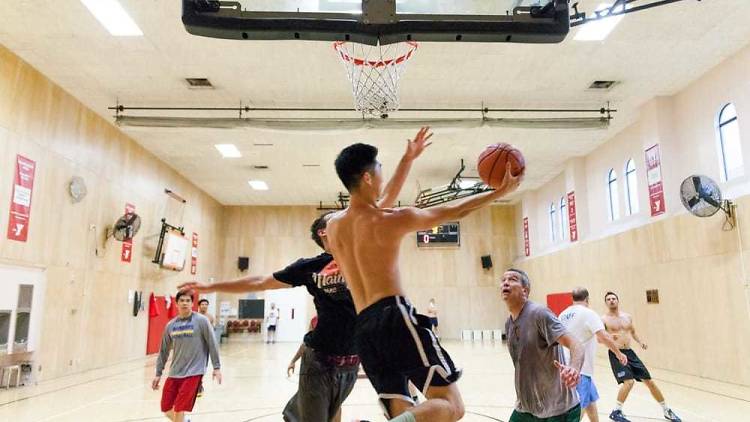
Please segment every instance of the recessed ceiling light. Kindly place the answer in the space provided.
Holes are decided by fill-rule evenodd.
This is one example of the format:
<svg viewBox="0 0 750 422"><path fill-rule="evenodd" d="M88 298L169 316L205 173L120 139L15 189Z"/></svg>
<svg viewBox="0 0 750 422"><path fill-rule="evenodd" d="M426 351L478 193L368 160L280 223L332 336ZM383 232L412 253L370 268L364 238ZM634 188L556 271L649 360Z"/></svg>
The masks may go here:
<svg viewBox="0 0 750 422"><path fill-rule="evenodd" d="M80 0L101 24L114 36L142 36L143 32L141 30L117 0Z"/></svg>
<svg viewBox="0 0 750 422"><path fill-rule="evenodd" d="M623 15L621 15L606 17L611 4L600 4L595 11L601 12L602 17L597 20L591 21L581 26L574 38L575 40L582 41L599 41L604 40L623 18ZM623 10L621 5L615 12L620 12Z"/></svg>
<svg viewBox="0 0 750 422"><path fill-rule="evenodd" d="M607 90L613 87L617 82L618 81L604 80L599 80L592 82L589 87L589 89L606 90Z"/></svg>
<svg viewBox="0 0 750 422"><path fill-rule="evenodd" d="M189 89L214 89L214 87L208 78L185 78Z"/></svg>
<svg viewBox="0 0 750 422"><path fill-rule="evenodd" d="M251 180L247 183L255 190L268 190L269 188L266 182L258 180Z"/></svg>
<svg viewBox="0 0 750 422"><path fill-rule="evenodd" d="M216 144L215 147L221 154L225 158L238 158L242 157L240 152L234 144Z"/></svg>

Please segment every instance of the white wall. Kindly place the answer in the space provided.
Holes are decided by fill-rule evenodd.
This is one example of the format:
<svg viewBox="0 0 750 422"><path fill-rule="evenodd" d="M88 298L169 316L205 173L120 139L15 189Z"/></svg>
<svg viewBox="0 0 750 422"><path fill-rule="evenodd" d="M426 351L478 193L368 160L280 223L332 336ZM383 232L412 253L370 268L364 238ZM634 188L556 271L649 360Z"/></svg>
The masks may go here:
<svg viewBox="0 0 750 422"><path fill-rule="evenodd" d="M27 351L37 351L40 341L45 294L45 274L41 269L6 266L0 264L0 310L11 310L10 327L7 350L0 350L0 354L12 352L15 335L16 313L19 290L21 285L34 285Z"/></svg>
<svg viewBox="0 0 750 422"><path fill-rule="evenodd" d="M304 335L308 331L310 319L308 312L309 295L306 289L300 287L295 288L265 291L265 315L268 316L271 303L275 304L280 313L280 317L277 326L276 337L276 341L285 342L301 342ZM264 320L263 331L267 330L267 322Z"/></svg>

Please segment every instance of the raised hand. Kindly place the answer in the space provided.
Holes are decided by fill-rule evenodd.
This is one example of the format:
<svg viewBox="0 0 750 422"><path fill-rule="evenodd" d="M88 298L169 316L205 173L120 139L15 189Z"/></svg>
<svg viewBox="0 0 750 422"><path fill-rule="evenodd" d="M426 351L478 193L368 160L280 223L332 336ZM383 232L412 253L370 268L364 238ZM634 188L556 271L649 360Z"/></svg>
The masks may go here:
<svg viewBox="0 0 750 422"><path fill-rule="evenodd" d="M192 290L201 293L205 293L213 291L210 284L196 281L188 281L190 282L185 282L179 285L178 286L178 290L181 291L188 290Z"/></svg>
<svg viewBox="0 0 750 422"><path fill-rule="evenodd" d="M407 140L407 149L405 155L406 158L413 160L417 158L428 146L432 144L432 142L427 142L433 134L430 130L429 125L421 128L413 140Z"/></svg>

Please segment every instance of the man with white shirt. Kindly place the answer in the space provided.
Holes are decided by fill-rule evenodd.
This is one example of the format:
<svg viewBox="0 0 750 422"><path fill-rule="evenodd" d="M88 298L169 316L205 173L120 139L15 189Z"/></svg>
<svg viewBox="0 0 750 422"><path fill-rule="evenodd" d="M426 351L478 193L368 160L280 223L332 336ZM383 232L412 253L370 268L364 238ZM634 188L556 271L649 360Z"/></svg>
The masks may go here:
<svg viewBox="0 0 750 422"><path fill-rule="evenodd" d="M623 365L627 365L627 357L621 352L612 338L607 332L601 318L593 310L589 309L589 292L584 287L577 287L571 292L574 303L559 315L559 319L568 331L580 342L584 345L584 360L581 372L581 379L577 387L581 407L591 422L599 422L596 403L599 397L596 387L593 382L594 361L596 353L596 342L606 345Z"/></svg>
<svg viewBox="0 0 750 422"><path fill-rule="evenodd" d="M279 310L277 310L274 303L271 303L271 307L269 313L267 317L267 339L266 343L275 343L276 334L276 330L279 318Z"/></svg>

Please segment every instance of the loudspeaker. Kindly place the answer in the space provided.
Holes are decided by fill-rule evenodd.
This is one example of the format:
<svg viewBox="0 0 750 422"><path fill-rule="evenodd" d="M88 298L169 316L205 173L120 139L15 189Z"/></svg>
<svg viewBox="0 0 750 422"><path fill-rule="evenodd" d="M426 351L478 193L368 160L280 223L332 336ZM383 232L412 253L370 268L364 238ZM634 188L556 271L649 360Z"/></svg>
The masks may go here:
<svg viewBox="0 0 750 422"><path fill-rule="evenodd" d="M239 257L238 260L238 269L241 271L246 271L249 267L249 257Z"/></svg>
<svg viewBox="0 0 750 422"><path fill-rule="evenodd" d="M491 269L493 265L492 262L491 257L490 255L486 255L481 257L481 264L483 269Z"/></svg>

